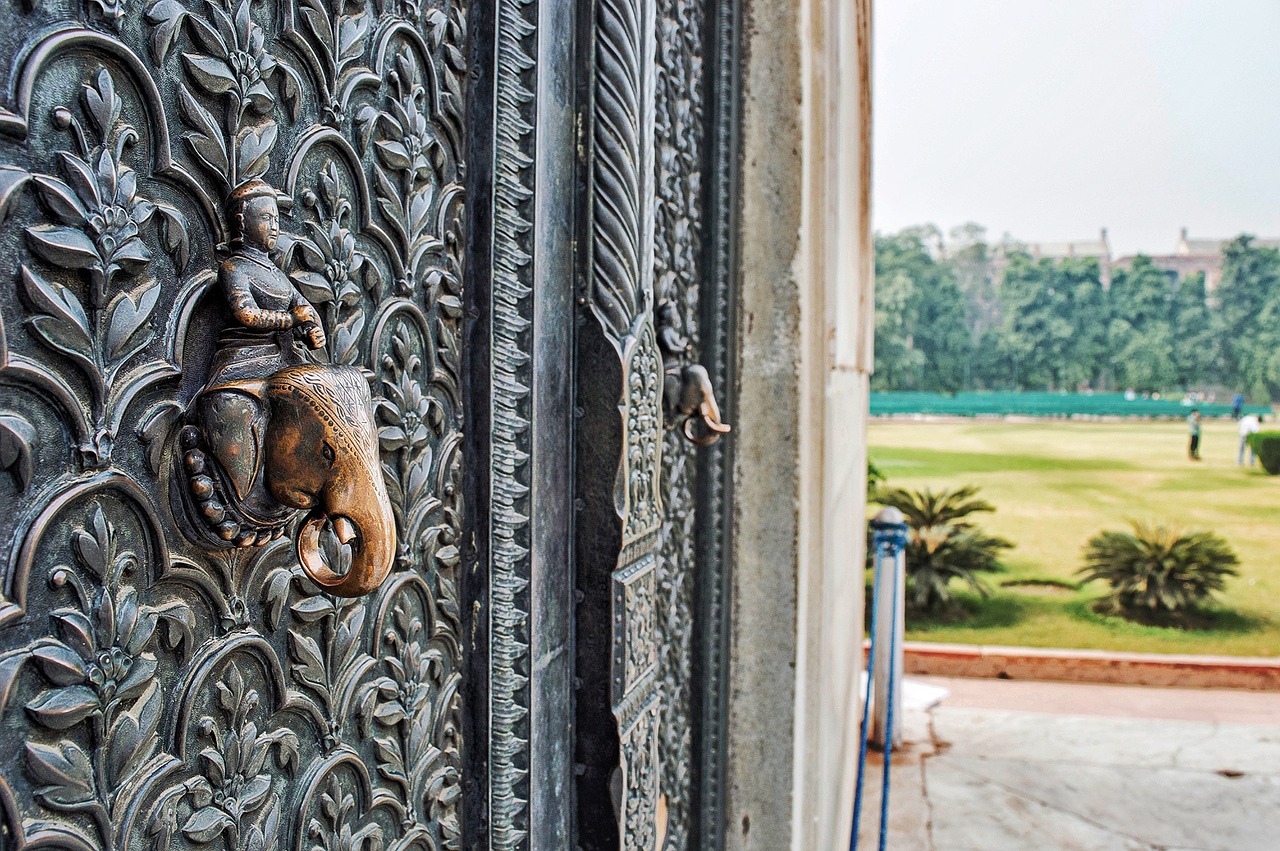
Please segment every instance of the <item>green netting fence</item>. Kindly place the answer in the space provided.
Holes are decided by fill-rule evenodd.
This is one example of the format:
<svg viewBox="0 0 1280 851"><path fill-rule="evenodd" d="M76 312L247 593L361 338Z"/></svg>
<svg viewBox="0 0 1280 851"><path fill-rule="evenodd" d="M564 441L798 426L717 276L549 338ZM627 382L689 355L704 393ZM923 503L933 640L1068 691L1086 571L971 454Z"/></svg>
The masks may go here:
<svg viewBox="0 0 1280 851"><path fill-rule="evenodd" d="M936 393L903 391L899 392L872 392L870 400L870 415L920 414L950 416L1021 416L1055 418L1086 417L1186 417L1194 406L1205 417L1231 416L1232 406L1228 403L1206 403L1186 404L1180 399L1127 398L1124 393L980 392L962 392L951 395ZM1245 405L1243 412L1269 416L1272 412L1271 406Z"/></svg>

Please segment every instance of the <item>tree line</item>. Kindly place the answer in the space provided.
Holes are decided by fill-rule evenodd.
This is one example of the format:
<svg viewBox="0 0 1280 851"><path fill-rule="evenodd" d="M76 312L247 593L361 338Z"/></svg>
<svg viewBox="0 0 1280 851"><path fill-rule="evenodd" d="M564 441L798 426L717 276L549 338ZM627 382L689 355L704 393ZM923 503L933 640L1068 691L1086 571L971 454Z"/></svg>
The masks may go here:
<svg viewBox="0 0 1280 851"><path fill-rule="evenodd" d="M952 232L952 242L944 248L933 226L909 228L893 235L876 235L875 390L957 391L962 390L1124 390L1168 393L1208 387L1245 391L1255 403L1280 398L1280 251L1253 246L1249 236L1240 236L1225 247L1221 281L1215 292L1207 293L1203 272L1179 276L1156 267L1148 257L1139 255L1128 269L1112 269L1110 287L1105 286L1096 258L1035 259L1008 238L997 247L986 243L982 227L967 225Z"/></svg>

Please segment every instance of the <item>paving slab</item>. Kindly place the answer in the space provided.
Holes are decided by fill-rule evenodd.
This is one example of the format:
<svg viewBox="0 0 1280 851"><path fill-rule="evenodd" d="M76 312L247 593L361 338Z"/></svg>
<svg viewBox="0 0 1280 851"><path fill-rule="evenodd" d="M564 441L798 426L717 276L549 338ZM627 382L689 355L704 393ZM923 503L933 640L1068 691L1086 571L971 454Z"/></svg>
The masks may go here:
<svg viewBox="0 0 1280 851"><path fill-rule="evenodd" d="M1099 851L1274 851L1280 847L1280 704L1259 693L1068 684L1033 692L1007 687L1039 684L928 678L927 683L948 690L949 696L932 709L916 708L905 712L906 747L893 757L888 848L905 851L1026 851L1044 849ZM873 754L868 770L859 849L877 847L880 764ZM1225 719L1265 720L1261 723L1238 723Z"/></svg>
<svg viewBox="0 0 1280 851"><path fill-rule="evenodd" d="M1120 840L1157 848L1179 845L1228 851L1275 851L1280 830L1280 784L1274 776L1248 776L1230 779L1213 772L1112 766L1085 766L1024 760L959 760L943 758L926 768L933 822L933 838L939 848L991 848L995 845L968 842L971 832L963 812L958 819L945 821L940 818L948 769L1007 795L1042 806L1021 824L1030 831L1024 838L1059 836L1056 826L1076 822L1091 825ZM1006 814L993 811L988 817L973 820L978 825L1001 822ZM1033 843L1005 847L1036 848Z"/></svg>
<svg viewBox="0 0 1280 851"><path fill-rule="evenodd" d="M1060 849L1067 851L1150 851L1150 844L1108 829L1066 808L1052 805L967 770L960 761L943 759L928 767L928 799L932 817L927 848L954 851L986 851L990 849Z"/></svg>

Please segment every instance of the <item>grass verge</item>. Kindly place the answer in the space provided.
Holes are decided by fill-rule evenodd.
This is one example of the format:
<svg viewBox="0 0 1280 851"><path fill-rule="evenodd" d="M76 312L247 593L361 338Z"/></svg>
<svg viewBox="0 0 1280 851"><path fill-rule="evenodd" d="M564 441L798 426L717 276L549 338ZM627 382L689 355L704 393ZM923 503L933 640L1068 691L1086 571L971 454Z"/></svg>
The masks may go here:
<svg viewBox="0 0 1280 851"><path fill-rule="evenodd" d="M1205 422L1201 462L1187 460L1185 424L1173 422L1067 422L1008 423L1003 421L920 422L881 420L870 426L869 452L892 486L936 488L975 484L998 511L979 520L985 530L1015 542L1002 573L982 576L992 593L987 599L953 585L967 616L911 617L907 638L946 642L1258 656L1280 656L1280 479L1236 464L1237 439L1234 422ZM1176 525L1188 531L1208 529L1225 537L1241 558L1240 574L1202 614L1181 626L1142 625L1093 611L1091 605L1105 590L1098 582L1075 588L1085 542L1100 530L1126 528L1129 518Z"/></svg>

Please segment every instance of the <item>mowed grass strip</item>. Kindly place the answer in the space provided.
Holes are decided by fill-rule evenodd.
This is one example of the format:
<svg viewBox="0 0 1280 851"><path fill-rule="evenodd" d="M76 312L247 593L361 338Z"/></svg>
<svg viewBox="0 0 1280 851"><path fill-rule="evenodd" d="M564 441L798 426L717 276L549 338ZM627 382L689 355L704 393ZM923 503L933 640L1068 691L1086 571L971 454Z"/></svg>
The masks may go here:
<svg viewBox="0 0 1280 851"><path fill-rule="evenodd" d="M1280 656L1280 478L1236 464L1238 439L1235 422L1205 421L1199 463L1188 460L1185 422L967 421L924 421L884 419L871 422L868 453L895 487L940 489L974 483L998 511L976 517L984 529L1014 542L1002 573L982 575L993 594L986 601L952 586L973 615L969 618L908 621L908 639L948 642L1258 656ZM1088 604L1106 590L1097 582L1076 591L1032 586L1001 586L1006 581L1051 579L1075 582L1086 541L1103 529L1126 529L1130 519L1175 525L1187 531L1210 530L1226 538L1241 559L1240 577L1228 580L1227 592L1215 596L1213 628L1188 630L1147 627L1093 613Z"/></svg>

